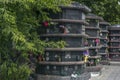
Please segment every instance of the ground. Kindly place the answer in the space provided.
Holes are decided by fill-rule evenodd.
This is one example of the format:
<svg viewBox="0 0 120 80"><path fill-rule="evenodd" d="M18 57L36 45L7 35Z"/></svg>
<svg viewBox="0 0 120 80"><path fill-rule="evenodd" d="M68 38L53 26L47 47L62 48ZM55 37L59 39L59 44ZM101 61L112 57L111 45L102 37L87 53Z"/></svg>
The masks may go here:
<svg viewBox="0 0 120 80"><path fill-rule="evenodd" d="M96 77L92 77L91 80L120 80L120 65L109 65L111 66L107 65L109 66L104 66L104 68L103 68L101 76Z"/></svg>

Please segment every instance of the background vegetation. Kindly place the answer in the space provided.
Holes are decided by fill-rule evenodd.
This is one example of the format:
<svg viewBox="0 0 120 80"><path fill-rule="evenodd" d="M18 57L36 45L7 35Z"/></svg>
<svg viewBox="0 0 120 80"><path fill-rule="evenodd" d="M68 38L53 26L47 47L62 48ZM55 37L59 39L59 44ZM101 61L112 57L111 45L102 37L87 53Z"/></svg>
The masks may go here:
<svg viewBox="0 0 120 80"><path fill-rule="evenodd" d="M120 0L73 0L79 2L86 5L90 8L92 9L92 13L96 14L102 17L107 21L112 24L120 24L120 3L118 5L118 1L119 3L120 1Z"/></svg>

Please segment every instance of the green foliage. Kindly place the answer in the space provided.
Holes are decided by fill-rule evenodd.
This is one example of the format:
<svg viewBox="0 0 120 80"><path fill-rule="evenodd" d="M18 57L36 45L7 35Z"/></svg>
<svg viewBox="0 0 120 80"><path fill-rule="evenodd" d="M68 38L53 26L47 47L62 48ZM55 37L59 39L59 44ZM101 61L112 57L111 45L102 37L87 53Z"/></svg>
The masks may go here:
<svg viewBox="0 0 120 80"><path fill-rule="evenodd" d="M67 45L65 41L60 41L56 42L50 42L46 43L48 47L53 48L63 48Z"/></svg>
<svg viewBox="0 0 120 80"><path fill-rule="evenodd" d="M104 18L104 19L112 24L120 24L120 5L118 3L119 0L75 0L73 1L77 1L81 3L86 5L92 9L92 13L94 13Z"/></svg>
<svg viewBox="0 0 120 80"><path fill-rule="evenodd" d="M0 80L28 80L29 74L30 76L31 71L28 66L24 64L22 65L20 65L13 63L4 62L0 67Z"/></svg>
<svg viewBox="0 0 120 80"><path fill-rule="evenodd" d="M0 79L2 75L2 80L27 80L28 77L30 73L28 66L24 65L22 65L28 63L28 53L29 51L36 54L36 53L40 53L43 54L44 52L44 48L47 47L64 47L64 42L50 42L46 43L46 42L39 39L39 35L37 33L37 29L42 26L41 25L40 23L49 19L47 11L44 10L46 9L51 10L54 12L60 11L59 7L58 6L62 4L64 5L68 5L70 2L70 0L4 0L0 1L0 71ZM9 62L10 60L10 64Z"/></svg>

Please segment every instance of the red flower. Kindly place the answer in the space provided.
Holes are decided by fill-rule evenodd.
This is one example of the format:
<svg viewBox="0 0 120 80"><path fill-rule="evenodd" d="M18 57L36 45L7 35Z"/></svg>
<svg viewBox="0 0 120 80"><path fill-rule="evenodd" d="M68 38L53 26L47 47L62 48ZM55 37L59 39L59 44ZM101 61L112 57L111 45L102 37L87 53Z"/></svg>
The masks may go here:
<svg viewBox="0 0 120 80"><path fill-rule="evenodd" d="M46 21L42 23L44 24L43 25L46 27L48 26L48 22Z"/></svg>

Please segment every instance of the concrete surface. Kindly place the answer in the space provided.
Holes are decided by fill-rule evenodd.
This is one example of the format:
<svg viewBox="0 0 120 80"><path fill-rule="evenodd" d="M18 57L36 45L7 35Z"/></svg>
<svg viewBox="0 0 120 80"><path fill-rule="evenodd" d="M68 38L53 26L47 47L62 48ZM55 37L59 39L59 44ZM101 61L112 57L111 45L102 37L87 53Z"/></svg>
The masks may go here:
<svg viewBox="0 0 120 80"><path fill-rule="evenodd" d="M109 65L111 66L107 65L109 66L104 66L102 71L102 75L97 77L92 77L91 80L120 80L120 65Z"/></svg>

